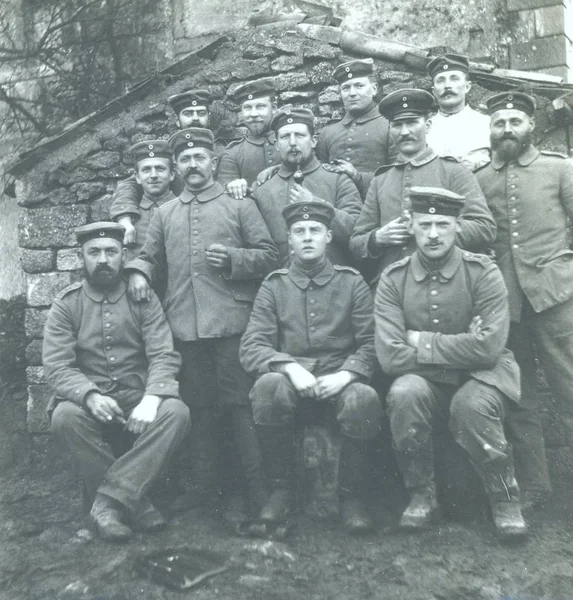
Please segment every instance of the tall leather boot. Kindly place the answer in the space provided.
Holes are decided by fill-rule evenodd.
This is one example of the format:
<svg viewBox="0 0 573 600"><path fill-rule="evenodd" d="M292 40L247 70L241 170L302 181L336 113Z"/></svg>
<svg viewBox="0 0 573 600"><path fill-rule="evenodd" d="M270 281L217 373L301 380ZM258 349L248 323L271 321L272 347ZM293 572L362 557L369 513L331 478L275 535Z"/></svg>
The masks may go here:
<svg viewBox="0 0 573 600"><path fill-rule="evenodd" d="M260 511L259 518L264 521L281 521L290 513L292 492L294 480L295 458L295 444L294 423L284 425L257 425L256 428L258 436L264 472L269 481L271 492L269 499Z"/></svg>
<svg viewBox="0 0 573 600"><path fill-rule="evenodd" d="M410 502L401 517L399 524L400 528L413 531L423 529L439 518L439 508L434 477L434 465L433 444L431 438L423 446L413 451L396 451L396 456L405 484L411 495Z"/></svg>
<svg viewBox="0 0 573 600"><path fill-rule="evenodd" d="M362 534L371 531L373 527L373 523L360 497L367 474L366 453L366 443L343 435L341 443L338 483L342 522L346 530L354 534Z"/></svg>
<svg viewBox="0 0 573 600"><path fill-rule="evenodd" d="M513 458L510 452L506 459L479 465L473 462L474 467L482 480L487 493L491 509L493 521L497 534L503 539L510 541L517 541L527 536L528 528L526 523L522 516L519 498L519 488L515 476Z"/></svg>

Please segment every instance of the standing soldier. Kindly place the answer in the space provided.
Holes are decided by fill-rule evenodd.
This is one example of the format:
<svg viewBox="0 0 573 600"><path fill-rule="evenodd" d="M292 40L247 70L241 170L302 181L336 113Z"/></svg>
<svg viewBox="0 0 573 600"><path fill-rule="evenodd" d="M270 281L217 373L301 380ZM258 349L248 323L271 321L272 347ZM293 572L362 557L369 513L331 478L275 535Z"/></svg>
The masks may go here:
<svg viewBox="0 0 573 600"><path fill-rule="evenodd" d="M379 273L387 266L411 253L416 249L407 218L410 210L410 189L414 186L428 186L448 189L466 198L460 220L460 231L455 242L463 248L474 251L483 251L495 238L495 223L474 175L456 159L451 157L440 157L426 144L426 134L428 127L428 113L433 103L433 97L428 92L417 89L404 89L387 95L379 104L380 112L390 120L390 132L399 153L397 163L378 169L369 189L363 209L354 229L349 245L357 259L377 258L379 262Z"/></svg>
<svg viewBox="0 0 573 600"><path fill-rule="evenodd" d="M340 65L333 71L333 78L338 81L342 100L346 113L342 119L329 122L320 133L316 151L318 159L324 163L329 163L329 167L333 172L346 174L352 179L360 191L362 198L365 198L374 173L379 167L389 164L395 155L389 133L388 121L380 113L374 99L378 89L378 85L373 75L373 59L353 60Z"/></svg>
<svg viewBox="0 0 573 600"><path fill-rule="evenodd" d="M260 172L269 167L278 164L279 158L275 145L275 135L271 127L271 122L276 111L275 87L273 78L265 78L259 80L246 83L236 88L234 95L236 100L241 106L240 112L242 120L249 131L246 137L230 143L221 157L217 175L217 179L234 198L238 199L243 198L247 193L248 187L252 186Z"/></svg>
<svg viewBox="0 0 573 600"><path fill-rule="evenodd" d="M183 400L190 406L193 424L192 439L197 445L196 486L189 490L189 503L207 501L215 494L216 430L216 404L231 412L234 435L251 496L255 506L264 503L263 488L260 481L258 445L253 426L249 395L252 382L239 363L238 350L241 335L246 327L259 281L276 265L277 253L267 228L254 202L250 198L238 203L212 178L216 166L212 156L214 139L211 130L189 127L173 135L170 141L177 167L186 187L179 198L159 208L153 217L141 255L129 263L130 276L129 289L136 301L146 300L159 273L167 271L167 289L164 308L183 362L181 375ZM209 374L216 371L216 388L210 380Z"/></svg>
<svg viewBox="0 0 573 600"><path fill-rule="evenodd" d="M122 277L125 251L122 247L124 231L119 224L100 222L77 228L76 235L81 247L86 280L71 285L58 294L49 312L44 339L43 362L47 380L57 395L48 408L54 408L50 425L59 443L71 453L83 480L86 504L91 507L90 516L103 540L122 541L132 536L132 529L151 530L165 526L166 521L150 502L148 493L189 428L189 410L178 398L178 384L176 380L180 365L180 356L174 351L172 335L158 299L152 292L146 304L135 303L128 296L126 283ZM133 446L119 458L114 457L109 441L121 437Z"/></svg>
<svg viewBox="0 0 573 600"><path fill-rule="evenodd" d="M541 426L539 420L532 342L534 341L549 385L560 405L561 419L569 428L573 427L573 252L570 248L567 224L573 217L573 167L566 157L550 152L541 152L532 145L535 100L524 93L511 92L494 95L487 102L491 123L492 162L475 173L498 225L498 233L493 248L508 289L511 319L510 345L521 365L525 405L510 424L516 455L516 466L526 505L535 505L550 489Z"/></svg>
<svg viewBox="0 0 573 600"><path fill-rule="evenodd" d="M487 116L471 108L466 102L466 96L471 88L468 57L456 54L443 54L433 59L428 65L427 69L432 81L432 92L438 105L438 112L429 119L430 125L427 138L429 146L440 156L451 156L458 159L473 171L489 162L489 120Z"/></svg>
<svg viewBox="0 0 573 600"><path fill-rule="evenodd" d="M133 247L137 245L138 249L142 247L146 238L138 239L139 229L134 225L142 216L140 204L144 193L141 183L137 180L137 173L126 179L126 180L119 182L114 193L110 209L110 215L111 219L121 224L125 229L124 246ZM193 127L208 127L210 117L209 113L212 97L208 90L191 90L169 97L168 102L177 117L177 126L182 128ZM175 196L179 195L185 187L182 181L176 174L171 187Z"/></svg>
<svg viewBox="0 0 573 600"><path fill-rule="evenodd" d="M400 520L401 528L416 530L428 526L439 513L434 477L433 430L439 422L449 419L449 427L457 443L466 450L487 491L497 534L505 538L520 538L526 534L527 528L520 511L519 491L515 477L511 449L504 434L504 420L520 399L519 369L510 351L505 348L509 327L507 294L500 271L488 257L460 250L454 243L461 228L459 217L464 198L442 188L411 188L412 216L411 227L417 247L415 253L388 267L381 276L375 296L376 348L378 359L385 373L394 377L386 401L396 455L411 499Z"/></svg>
<svg viewBox="0 0 573 600"><path fill-rule="evenodd" d="M334 265L326 258L326 248L333 236L331 226L336 212L329 203L311 200L288 204L283 210L293 255L290 267L271 273L261 286L240 349L241 362L247 371L258 378L251 393L265 470L273 485L271 497L260 513L262 521L277 522L289 513L295 461L294 425L295 415L334 412L342 433L339 478L339 490L343 523L348 530L355 533L369 531L372 523L359 497L365 478L365 442L375 437L379 430L382 414L381 403L375 391L368 385L373 373L375 360L373 334L373 303L370 290L358 272L350 267Z"/></svg>
<svg viewBox="0 0 573 600"><path fill-rule="evenodd" d="M362 206L358 189L347 175L326 170L315 155L316 138L314 134L314 115L310 109L293 107L284 107L274 117L271 126L276 133L276 141L281 163L277 172L263 184L255 186L254 197L278 249L280 264L287 264L289 258L288 237L281 211L288 203L318 198L329 203L334 207L335 215L332 225L333 241L327 253L334 264L350 264L351 256L347 247L353 228Z"/></svg>

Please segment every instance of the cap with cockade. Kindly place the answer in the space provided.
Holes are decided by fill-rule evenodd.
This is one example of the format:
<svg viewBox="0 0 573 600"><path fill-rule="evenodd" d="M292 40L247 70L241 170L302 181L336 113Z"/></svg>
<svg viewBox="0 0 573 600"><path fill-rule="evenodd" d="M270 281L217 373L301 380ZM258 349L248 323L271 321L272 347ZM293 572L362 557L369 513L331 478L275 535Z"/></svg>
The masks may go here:
<svg viewBox="0 0 573 600"><path fill-rule="evenodd" d="M428 214L437 214L449 216L458 216L465 203L465 199L463 196L442 188L426 187L411 187L410 192L411 210L414 212Z"/></svg>
<svg viewBox="0 0 573 600"><path fill-rule="evenodd" d="M281 212L288 228L295 222L304 221L316 221L322 223L330 228L333 219L335 215L335 211L332 205L326 201L316 200L311 201L301 201L287 204Z"/></svg>
<svg viewBox="0 0 573 600"><path fill-rule="evenodd" d="M169 140L169 144L176 158L180 152L188 148L201 147L213 150L214 142L214 136L211 130L204 128L195 128L194 127L180 130L171 136Z"/></svg>
<svg viewBox="0 0 573 600"><path fill-rule="evenodd" d="M160 157L163 158L172 158L173 152L167 140L161 140L157 139L155 140L150 140L142 141L133 145L130 149L130 153L135 163L141 160L148 158Z"/></svg>
<svg viewBox="0 0 573 600"><path fill-rule="evenodd" d="M75 229L74 233L79 244L82 245L86 242L93 239L112 238L117 240L123 242L125 232L125 228L121 225L117 223L101 221L81 226Z"/></svg>
<svg viewBox="0 0 573 600"><path fill-rule="evenodd" d="M514 92L503 92L490 97L486 102L487 108L490 115L499 110L510 109L516 109L524 112L530 116L534 115L536 108L536 102L534 98L522 92L512 91Z"/></svg>
<svg viewBox="0 0 573 600"><path fill-rule="evenodd" d="M236 101L241 104L246 101L275 95L276 91L274 78L264 78L255 81L251 81L241 85L236 88L233 94Z"/></svg>
<svg viewBox="0 0 573 600"><path fill-rule="evenodd" d="M379 104L379 112L389 120L400 119L404 119L426 115L431 111L434 105L434 97L429 92L419 89L403 89L391 93L384 97Z"/></svg>
<svg viewBox="0 0 573 600"><path fill-rule="evenodd" d="M353 78L371 76L373 73L373 58L368 58L366 59L359 59L353 60L340 64L333 72L332 77L341 83Z"/></svg>
<svg viewBox="0 0 573 600"><path fill-rule="evenodd" d="M466 56L450 53L449 54L445 54L435 57L427 66L428 73L433 79L438 73L453 71L460 71L469 74L469 60Z"/></svg>
<svg viewBox="0 0 573 600"><path fill-rule="evenodd" d="M306 108L289 106L290 107L283 107L276 113L271 122L270 128L275 132L285 125L296 123L302 123L312 128L314 127L314 114L311 110Z"/></svg>
<svg viewBox="0 0 573 600"><path fill-rule="evenodd" d="M197 89L195 90L189 90L182 93L173 95L168 98L168 102L175 114L179 115L184 108L203 106L209 108L213 99L211 94L208 90L202 89Z"/></svg>

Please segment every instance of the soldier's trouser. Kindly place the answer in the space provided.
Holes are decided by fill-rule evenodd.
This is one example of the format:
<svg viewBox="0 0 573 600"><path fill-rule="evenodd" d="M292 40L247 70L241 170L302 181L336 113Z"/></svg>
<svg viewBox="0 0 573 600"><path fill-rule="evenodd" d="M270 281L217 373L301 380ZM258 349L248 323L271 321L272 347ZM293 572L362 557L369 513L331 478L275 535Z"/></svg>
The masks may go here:
<svg viewBox="0 0 573 600"><path fill-rule="evenodd" d="M137 512L141 500L145 497L163 468L187 433L190 425L189 409L179 400L174 398L166 398L160 404L156 418L143 433L136 437L132 448L116 460L110 446L104 439L104 431L107 426L97 421L88 410L72 402L64 401L57 405L52 415L51 428L59 444L71 454L83 479L90 507L97 491L116 500L133 512Z"/></svg>
<svg viewBox="0 0 573 600"><path fill-rule="evenodd" d="M286 456L293 457L294 435L293 423L298 409L304 404L317 402L315 400L300 398L290 381L285 375L277 373L268 373L259 378L255 383L251 392L254 419L259 431L269 432L276 431L274 444L266 444L262 441L273 436L262 433L261 439L263 455L270 445L275 456L263 456L267 472L272 479L277 470L275 466ZM341 452L341 465L356 465L358 451L352 441L359 442L373 439L379 431L382 415L382 407L377 394L370 386L357 382L352 382L335 399L324 401L326 405L332 406L343 437ZM347 484L342 481L342 488L354 487L355 483L349 475ZM344 456L345 448L353 452L352 456ZM340 477L343 481L346 476L341 471ZM280 448L276 442L280 437L281 441ZM283 471L288 471L288 465L284 465Z"/></svg>
<svg viewBox="0 0 573 600"><path fill-rule="evenodd" d="M244 474L253 492L261 485L261 458L250 405L249 394L253 381L240 364L238 356L240 335L189 342L177 342L176 346L182 357L181 391L183 400L189 405L194 422L197 414L196 425L192 429L190 443L197 460L196 474L199 478L208 479L214 477L216 458L218 454L218 425L215 413L219 407L230 412L234 440L239 453Z"/></svg>
<svg viewBox="0 0 573 600"><path fill-rule="evenodd" d="M520 323L512 323L508 345L513 352L521 368L524 409L510 416L509 423L515 458L517 478L522 488L533 490L551 490L547 467L542 428L540 422L538 395L536 393L536 372L533 347L534 343L549 386L558 403L561 420L565 423L569 435L573 437L573 298L540 313L535 313L529 302L525 301Z"/></svg>
<svg viewBox="0 0 573 600"><path fill-rule="evenodd" d="M499 390L471 378L458 389L450 385L433 383L418 375L408 374L397 378L392 384L386 399L387 408L394 445L397 451L406 453L431 452L431 439L433 430L439 420L447 422L456 442L466 450L474 463L480 465L508 459L509 453L508 443L505 436L503 424L510 407L510 401Z"/></svg>

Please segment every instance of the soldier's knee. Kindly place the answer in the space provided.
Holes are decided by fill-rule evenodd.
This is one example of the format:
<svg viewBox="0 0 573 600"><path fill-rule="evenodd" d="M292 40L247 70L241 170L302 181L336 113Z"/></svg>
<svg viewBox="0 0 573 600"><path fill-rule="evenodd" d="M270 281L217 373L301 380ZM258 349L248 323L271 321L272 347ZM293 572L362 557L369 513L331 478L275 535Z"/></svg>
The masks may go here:
<svg viewBox="0 0 573 600"><path fill-rule="evenodd" d="M189 408L180 400L177 398L165 398L161 404L161 410L167 420L173 423L180 428L187 429L190 427L191 420Z"/></svg>
<svg viewBox="0 0 573 600"><path fill-rule="evenodd" d="M295 406L296 406L292 388L286 376L279 373L267 373L260 377L255 383L250 393L253 413L253 419L256 424L263 425L282 424L287 422L294 417Z"/></svg>
<svg viewBox="0 0 573 600"><path fill-rule="evenodd" d="M382 417L382 406L379 398L375 390L369 386L361 383L355 382L346 387L341 394L340 403L338 414L338 420L340 424L342 433L347 436L357 439L371 439L375 437L380 429Z"/></svg>
<svg viewBox="0 0 573 600"><path fill-rule="evenodd" d="M488 393L488 389L477 386L464 386L452 399L450 406L450 425L458 429L464 429L471 428L478 421L484 417L501 417L499 404L498 399L495 394Z"/></svg>
<svg viewBox="0 0 573 600"><path fill-rule="evenodd" d="M51 430L56 436L60 436L67 430L73 429L78 425L79 420L86 417L86 411L80 406L72 402L65 401L59 403L54 410L51 417Z"/></svg>
<svg viewBox="0 0 573 600"><path fill-rule="evenodd" d="M418 409L421 405L425 403L429 395L429 387L427 381L421 377L413 374L408 374L397 378L392 384L386 397L387 412L389 416L395 413L407 414Z"/></svg>

